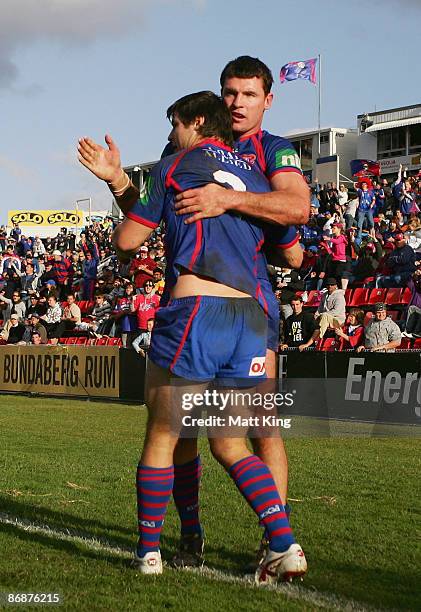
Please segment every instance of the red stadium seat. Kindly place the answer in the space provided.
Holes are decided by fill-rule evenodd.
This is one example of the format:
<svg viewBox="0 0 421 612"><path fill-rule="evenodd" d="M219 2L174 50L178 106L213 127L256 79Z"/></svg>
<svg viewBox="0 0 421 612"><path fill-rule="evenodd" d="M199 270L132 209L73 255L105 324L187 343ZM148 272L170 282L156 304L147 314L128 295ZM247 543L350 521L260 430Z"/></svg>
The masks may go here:
<svg viewBox="0 0 421 612"><path fill-rule="evenodd" d="M387 291L386 297L384 301L386 305L397 305L401 304L400 300L402 292L402 288L389 288Z"/></svg>
<svg viewBox="0 0 421 612"><path fill-rule="evenodd" d="M78 338L76 337L68 337L67 340L66 344L69 345L73 345L77 344Z"/></svg>
<svg viewBox="0 0 421 612"><path fill-rule="evenodd" d="M403 291L400 298L400 304L404 305L408 305L411 299L412 295L412 294L411 290L408 287L403 290Z"/></svg>
<svg viewBox="0 0 421 612"><path fill-rule="evenodd" d="M59 339L59 344L67 344L69 339L70 338L64 337L60 338ZM50 343L50 342L51 341L47 342Z"/></svg>
<svg viewBox="0 0 421 612"><path fill-rule="evenodd" d="M122 346L122 342L121 338L116 337L112 337L107 339L107 345L110 346Z"/></svg>
<svg viewBox="0 0 421 612"><path fill-rule="evenodd" d="M390 318L394 321L398 321L399 320L401 315L401 311L397 310L388 310L387 313Z"/></svg>
<svg viewBox="0 0 421 612"><path fill-rule="evenodd" d="M340 344L339 340L336 338L327 338L322 340L321 346L317 349L321 351L332 352L338 350L339 350Z"/></svg>
<svg viewBox="0 0 421 612"><path fill-rule="evenodd" d="M309 292L307 302L303 304L306 307L313 307L317 308L319 305L321 301L321 294L319 291L313 290Z"/></svg>
<svg viewBox="0 0 421 612"><path fill-rule="evenodd" d="M367 305L373 305L377 303L378 302L384 302L386 297L387 292L388 290L384 288L374 288L370 290L370 293L368 297Z"/></svg>
<svg viewBox="0 0 421 612"><path fill-rule="evenodd" d="M97 338L96 340L95 338L94 345L97 346L105 346L107 343L108 338Z"/></svg>
<svg viewBox="0 0 421 612"><path fill-rule="evenodd" d="M373 311L367 311L365 315L364 322L364 327L366 327L370 321L374 318L374 314Z"/></svg>
<svg viewBox="0 0 421 612"><path fill-rule="evenodd" d="M349 302L348 306L353 307L360 307L367 304L369 295L370 289L364 288L356 288L353 292L350 303Z"/></svg>
<svg viewBox="0 0 421 612"><path fill-rule="evenodd" d="M353 289L349 288L348 287L345 291L345 295L346 305L349 305L352 297Z"/></svg>
<svg viewBox="0 0 421 612"><path fill-rule="evenodd" d="M86 337L81 336L76 338L76 343L74 344L81 345L85 345L87 344L89 339Z"/></svg>
<svg viewBox="0 0 421 612"><path fill-rule="evenodd" d="M412 342L413 342L411 338L407 338L403 337L401 341L401 344L398 350L401 349L411 349L412 347Z"/></svg>

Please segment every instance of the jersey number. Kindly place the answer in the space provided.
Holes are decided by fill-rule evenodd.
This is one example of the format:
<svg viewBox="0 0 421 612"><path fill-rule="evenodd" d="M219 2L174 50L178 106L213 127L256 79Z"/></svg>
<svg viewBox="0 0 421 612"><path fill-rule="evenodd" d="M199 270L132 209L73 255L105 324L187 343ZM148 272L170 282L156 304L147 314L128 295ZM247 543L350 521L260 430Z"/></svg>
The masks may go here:
<svg viewBox="0 0 421 612"><path fill-rule="evenodd" d="M227 184L237 191L246 191L246 186L244 182L237 176L229 172L218 170L213 173L213 176L218 183L223 184Z"/></svg>

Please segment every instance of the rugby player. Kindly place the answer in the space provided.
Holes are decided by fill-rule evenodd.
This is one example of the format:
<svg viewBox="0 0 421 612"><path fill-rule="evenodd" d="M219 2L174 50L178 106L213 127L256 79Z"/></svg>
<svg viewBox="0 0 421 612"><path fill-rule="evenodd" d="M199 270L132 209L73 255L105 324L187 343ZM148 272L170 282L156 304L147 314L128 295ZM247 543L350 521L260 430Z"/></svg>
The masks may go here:
<svg viewBox="0 0 421 612"><path fill-rule="evenodd" d="M202 188L182 192L176 196L177 214L190 215L184 220L188 223L222 214L228 210L236 211L262 220L287 226L307 222L310 208L309 190L302 176L299 159L291 143L285 139L262 130L264 112L270 108L273 98L271 91L273 77L268 67L258 59L247 56L242 56L226 64L221 74L220 80L222 97L231 112L233 133L235 138L234 151L267 176L273 193L242 193L235 191L228 192L216 183L211 183ZM198 509L194 509L191 494L185 495L184 490L191 491L194 485L198 490L201 470L197 447L193 439L180 439L174 454L175 470L174 499L181 519L182 529L179 553L175 560L176 564L185 565L195 564L195 558L200 562L203 545L203 536L198 517ZM284 504L287 503L288 468L287 458L283 442L280 436L252 438L253 450L270 469ZM279 344L279 306L265 273L260 279L263 298L267 305L269 329L266 359L266 371L269 378L276 379L276 356ZM302 251L297 241L293 241L282 253L288 267L300 268L302 260ZM265 537L258 555L260 560L265 551ZM185 478L190 473L190 479Z"/></svg>
<svg viewBox="0 0 421 612"><path fill-rule="evenodd" d="M260 224L232 212L186 224L173 210L175 194L212 183L256 192L268 191L269 187L263 176L254 172L247 161L233 157L230 148L230 114L218 98L207 91L183 98L167 109L174 125L171 136L180 153L163 160L154 168L146 189L132 209L127 211L127 218L115 231L114 242L120 256L132 255L161 221L165 219L169 274L167 281L171 296L170 304L158 311L150 352L151 369L148 373L147 396L149 415L146 439L138 471L139 526L138 564L143 573L160 573L162 569L159 551L159 537L174 478L173 454L176 440L171 431L171 373L189 380L206 381L226 377L250 378L254 359L264 363L267 341L267 331L263 309L250 296L260 296L255 260L265 237ZM286 577L306 573L306 562L301 547L294 541L280 497L268 467L247 449L244 438L215 438L210 439L212 453L227 470L265 527L269 537L269 551L255 574L259 584L275 581L279 576ZM81 162L99 177L107 180L117 197L128 190L127 181L117 168L112 141L108 138L108 152L88 139L81 139L79 149ZM227 332L232 336L227 344Z"/></svg>

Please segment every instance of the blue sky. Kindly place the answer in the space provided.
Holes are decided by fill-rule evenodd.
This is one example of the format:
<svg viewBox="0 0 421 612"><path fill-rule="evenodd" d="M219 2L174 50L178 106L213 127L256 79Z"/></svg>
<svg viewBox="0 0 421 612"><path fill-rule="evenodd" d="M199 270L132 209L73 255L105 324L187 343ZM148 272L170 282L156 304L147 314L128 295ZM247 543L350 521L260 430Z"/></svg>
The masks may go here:
<svg viewBox="0 0 421 612"><path fill-rule="evenodd" d="M109 208L111 200L108 190L77 163L75 150L78 137L88 135L99 141L108 131L120 146L124 165L158 159L170 131L164 112L170 103L184 94L203 89L219 90L219 74L226 62L239 55L246 54L259 57L269 65L275 75L274 104L265 119L265 128L281 135L296 129L313 128L317 122L317 89L308 82L298 81L280 85L278 76L281 66L289 61L308 59L321 53L323 60L323 89L322 126L355 127L357 113L421 103L421 86L416 71L419 60L421 0L350 0L253 1L241 0L2 0L0 27L0 104L2 120L0 147L0 177L2 188L0 223L6 222L8 209L39 209L74 208L74 200L92 196L95 209Z"/></svg>

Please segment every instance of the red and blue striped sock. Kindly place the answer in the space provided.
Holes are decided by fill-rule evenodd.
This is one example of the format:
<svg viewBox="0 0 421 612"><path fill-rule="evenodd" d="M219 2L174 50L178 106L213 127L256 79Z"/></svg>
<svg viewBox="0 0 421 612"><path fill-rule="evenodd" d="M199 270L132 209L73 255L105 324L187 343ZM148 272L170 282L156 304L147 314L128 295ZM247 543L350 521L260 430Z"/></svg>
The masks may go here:
<svg viewBox="0 0 421 612"><path fill-rule="evenodd" d="M137 555L142 558L146 553L159 550L160 542L160 536L165 516L170 499L172 491L174 479L174 465L164 468L149 467L139 463L137 470L136 480L137 492L138 524L139 538L137 548Z"/></svg>
<svg viewBox="0 0 421 612"><path fill-rule="evenodd" d="M173 497L181 522L181 534L193 534L197 533L202 535L202 530L199 517L199 490L202 467L199 454L195 459L184 464L178 465L174 465L174 476Z"/></svg>
<svg viewBox="0 0 421 612"><path fill-rule="evenodd" d="M242 494L258 516L260 521L264 526L269 538L269 549L278 552L285 552L295 541L285 511L274 481L269 469L256 455L250 455L232 465L229 469L229 473Z"/></svg>

